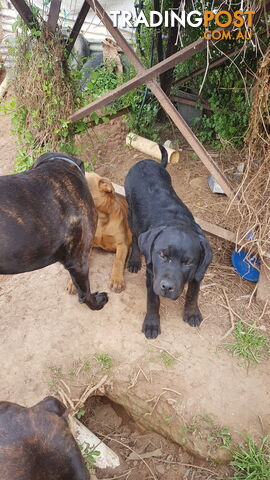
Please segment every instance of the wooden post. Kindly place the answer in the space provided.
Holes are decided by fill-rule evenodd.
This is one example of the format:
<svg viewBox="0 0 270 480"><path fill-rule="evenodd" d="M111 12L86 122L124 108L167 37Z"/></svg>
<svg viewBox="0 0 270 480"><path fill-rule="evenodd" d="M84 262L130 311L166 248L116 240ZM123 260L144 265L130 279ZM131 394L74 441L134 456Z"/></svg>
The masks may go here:
<svg viewBox="0 0 270 480"><path fill-rule="evenodd" d="M51 3L48 18L48 23L47 21L49 31L54 34L56 29L59 17L60 9L62 0L51 0Z"/></svg>
<svg viewBox="0 0 270 480"><path fill-rule="evenodd" d="M86 0L85 0L83 4L76 20L73 27L68 40L66 48L67 56L68 57L70 53L79 34L85 19L89 11L90 7L90 6Z"/></svg>
<svg viewBox="0 0 270 480"><path fill-rule="evenodd" d="M11 2L28 27L29 29L34 28L39 29L39 25L36 18L34 16L33 12L24 0L11 0Z"/></svg>
<svg viewBox="0 0 270 480"><path fill-rule="evenodd" d="M262 264L260 271L260 275L258 283L256 298L261 301L265 301L264 302L268 301L270 308L270 259L264 259L265 263L266 264Z"/></svg>

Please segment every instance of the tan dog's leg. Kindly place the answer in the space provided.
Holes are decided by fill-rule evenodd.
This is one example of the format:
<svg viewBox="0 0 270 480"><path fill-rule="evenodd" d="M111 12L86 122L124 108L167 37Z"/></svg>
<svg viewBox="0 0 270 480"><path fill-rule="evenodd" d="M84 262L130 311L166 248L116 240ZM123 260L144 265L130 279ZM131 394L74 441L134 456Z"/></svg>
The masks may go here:
<svg viewBox="0 0 270 480"><path fill-rule="evenodd" d="M128 251L128 246L124 244L119 244L121 245L117 245L116 253L114 262L112 270L110 287L114 291L118 293L120 293L125 288L124 277L124 272L125 262L127 257Z"/></svg>
<svg viewBox="0 0 270 480"><path fill-rule="evenodd" d="M66 290L67 290L69 294L74 295L77 293L77 290L73 282L70 277L66 285Z"/></svg>

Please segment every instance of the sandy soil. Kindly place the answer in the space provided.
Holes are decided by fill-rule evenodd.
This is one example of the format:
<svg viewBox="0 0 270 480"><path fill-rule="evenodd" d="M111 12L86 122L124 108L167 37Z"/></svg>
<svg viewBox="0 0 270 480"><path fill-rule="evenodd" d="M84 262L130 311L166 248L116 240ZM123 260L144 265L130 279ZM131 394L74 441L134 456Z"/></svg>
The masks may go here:
<svg viewBox="0 0 270 480"><path fill-rule="evenodd" d="M115 470L95 468L98 479L124 478L128 480L145 480L152 478L163 480L206 480L210 478L226 478L232 473L230 467L213 465L197 459L194 465L194 458L177 445L167 440L159 434L140 430L137 425L127 414L125 410L105 397L96 396L91 398L86 402L84 415L81 420L84 424L110 447L118 456L121 464Z"/></svg>
<svg viewBox="0 0 270 480"><path fill-rule="evenodd" d="M204 318L201 328L193 329L182 321L183 297L175 302L161 300L161 323L162 333L155 342L146 340L140 330L145 312L146 297L144 267L137 275L125 272L126 290L120 294L110 293L109 302L102 311L94 312L79 303L76 296L70 296L65 289L68 274L59 264L34 272L12 276L0 276L0 331L1 339L0 362L2 366L0 373L1 399L17 402L28 406L38 401L50 391L52 386L51 378L52 366L66 372L78 362L94 354L109 354L114 364L109 374L110 380L106 389L107 395L127 408L141 423L169 436L198 455L213 457L222 456L206 442L210 423L204 419L211 417L214 426L227 426L236 438L239 431L248 431L257 438L270 432L270 386L269 373L270 361L263 359L256 367L245 368L225 350L221 348L222 338L231 326L230 317L225 305L224 288L233 310L245 320L257 320L269 337L269 307L265 309L254 301L249 305L249 301L254 285L241 280L232 270L229 260L229 245L210 237L214 252L214 261L207 273L201 290L200 305ZM85 161L97 156L95 168L99 174L107 176L120 185L130 166L144 156L127 148L124 144L126 126L116 119L110 124L97 129L94 134L81 140L82 150L81 156ZM213 195L207 188L207 172L199 161L186 153L178 165L169 167L176 190L195 214L209 220L213 218L211 211L216 210L221 224L227 223L224 219L226 199ZM107 290L114 255L95 250L91 257L90 278L93 290ZM11 171L15 156L15 140L10 134L9 117L0 116L1 174ZM189 426L194 423L196 418L196 435ZM233 341L230 335L225 341ZM166 354L172 361L166 361Z"/></svg>

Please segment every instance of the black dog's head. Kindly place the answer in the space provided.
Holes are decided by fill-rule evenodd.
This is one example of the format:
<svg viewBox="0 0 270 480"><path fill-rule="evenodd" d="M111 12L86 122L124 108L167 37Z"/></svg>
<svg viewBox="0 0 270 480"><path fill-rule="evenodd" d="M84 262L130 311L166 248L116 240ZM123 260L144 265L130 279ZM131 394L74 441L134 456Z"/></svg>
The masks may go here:
<svg viewBox="0 0 270 480"><path fill-rule="evenodd" d="M199 226L196 223L195 226L185 226L167 227L163 226L149 230L141 234L138 239L140 251L144 254L147 264L152 264L153 272L153 288L156 295L163 296L174 300L178 298L182 292L185 284L194 279L200 283L212 258L212 253L208 242L204 234Z"/></svg>
<svg viewBox="0 0 270 480"><path fill-rule="evenodd" d="M78 446L71 432L68 422L68 415L65 406L57 399L53 397L48 397L29 409L9 402L0 402L0 462L1 480L27 480L31 479L48 480L89 480L89 474Z"/></svg>

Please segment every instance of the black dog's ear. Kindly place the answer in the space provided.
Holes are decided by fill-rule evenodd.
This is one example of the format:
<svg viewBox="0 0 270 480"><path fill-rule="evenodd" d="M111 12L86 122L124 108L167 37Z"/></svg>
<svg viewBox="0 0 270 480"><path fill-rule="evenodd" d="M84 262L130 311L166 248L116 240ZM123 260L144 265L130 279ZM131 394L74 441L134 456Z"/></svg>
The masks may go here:
<svg viewBox="0 0 270 480"><path fill-rule="evenodd" d="M201 254L200 261L199 265L195 274L195 281L200 282L203 278L208 267L212 260L212 251L209 243L202 230L200 226L196 224L196 230L199 236L200 243L201 247Z"/></svg>
<svg viewBox="0 0 270 480"><path fill-rule="evenodd" d="M58 416L60 417L67 418L68 414L67 409L61 401L54 397L50 396L46 397L41 401L37 404L34 406L36 407L49 412L54 413Z"/></svg>
<svg viewBox="0 0 270 480"><path fill-rule="evenodd" d="M152 260L151 255L152 246L154 241L157 237L165 228L164 226L159 226L161 227L154 228L147 231L138 236L138 242L139 248L141 252L145 257L147 265L148 264L150 264Z"/></svg>

